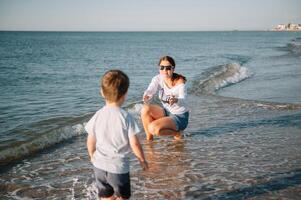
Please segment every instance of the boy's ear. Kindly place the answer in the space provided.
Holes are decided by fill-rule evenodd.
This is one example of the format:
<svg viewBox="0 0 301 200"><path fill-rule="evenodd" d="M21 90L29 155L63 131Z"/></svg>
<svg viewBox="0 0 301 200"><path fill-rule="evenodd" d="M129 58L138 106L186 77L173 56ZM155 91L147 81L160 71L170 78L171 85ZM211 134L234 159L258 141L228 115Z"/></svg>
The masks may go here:
<svg viewBox="0 0 301 200"><path fill-rule="evenodd" d="M125 100L126 99L128 94L128 90L124 95Z"/></svg>
<svg viewBox="0 0 301 200"><path fill-rule="evenodd" d="M128 91L120 98L123 98L125 101L126 97L127 99Z"/></svg>

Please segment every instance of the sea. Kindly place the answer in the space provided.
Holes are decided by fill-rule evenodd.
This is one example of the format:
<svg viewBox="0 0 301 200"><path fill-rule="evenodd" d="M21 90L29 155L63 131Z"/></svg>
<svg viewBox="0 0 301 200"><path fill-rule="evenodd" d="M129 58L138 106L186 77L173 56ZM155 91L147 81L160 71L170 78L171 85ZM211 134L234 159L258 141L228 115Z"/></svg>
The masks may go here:
<svg viewBox="0 0 301 200"><path fill-rule="evenodd" d="M175 200L244 199L260 200L265 199L301 199L301 32L243 31L189 32L9 32L1 31L0 36L0 199L54 199L97 199L97 191L93 173L93 167L89 161L86 145L87 134L84 129L86 123L94 113L104 105L104 101L99 94L99 79L108 69L120 69L130 77L130 87L123 108L134 116L142 130L140 111L143 105L141 96L153 77L158 74L158 61L161 56L170 55L176 60L176 72L187 76L187 101L190 111L189 125L183 133L183 139L177 142L171 137L155 137L153 142L146 141L143 131L139 135L149 166L149 171L143 171L133 154L130 159L132 199L162 200L169 199Z"/></svg>

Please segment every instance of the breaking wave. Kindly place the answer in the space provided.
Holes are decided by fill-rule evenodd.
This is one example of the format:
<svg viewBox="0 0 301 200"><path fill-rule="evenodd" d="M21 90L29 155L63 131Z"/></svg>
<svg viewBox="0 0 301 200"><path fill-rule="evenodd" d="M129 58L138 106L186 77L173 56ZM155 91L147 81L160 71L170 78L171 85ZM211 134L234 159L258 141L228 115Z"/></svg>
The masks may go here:
<svg viewBox="0 0 301 200"><path fill-rule="evenodd" d="M22 144L7 148L4 150L0 152L0 165L5 165L13 161L21 159L33 154L39 151L50 147L54 145L85 133L84 128L84 124L74 124L74 125L62 127L37 136L34 139L26 141Z"/></svg>
<svg viewBox="0 0 301 200"><path fill-rule="evenodd" d="M277 49L282 50L288 52L290 53L288 54L299 57L301 56L301 38L299 37L297 38L296 38L292 40L288 43L287 44L287 45L283 47L280 47Z"/></svg>
<svg viewBox="0 0 301 200"><path fill-rule="evenodd" d="M287 44L287 49L293 54L299 56L301 56L301 39L299 40L295 40L290 43Z"/></svg>
<svg viewBox="0 0 301 200"><path fill-rule="evenodd" d="M26 158L27 157L33 155L38 152L52 147L55 145L68 141L73 138L82 135L86 134L84 127L89 118L94 114L90 113L85 115L77 117L54 118L45 120L32 124L31 123L31 127L36 129L45 130L44 132L40 133L33 133L33 138L28 138L24 141L19 143L14 144L0 151L0 166L6 165L14 161ZM127 105L125 105L124 109L131 113L135 118L139 119L139 114L143 104L142 101L135 101L137 102L132 102ZM53 128L52 125L55 124L59 124L57 127ZM16 130L21 134L22 130ZM24 128L23 132L26 132L26 128Z"/></svg>
<svg viewBox="0 0 301 200"><path fill-rule="evenodd" d="M236 84L252 76L252 74L247 67L242 66L237 63L229 63L231 64L222 65L210 68L202 73L195 81L194 79L192 87L188 90L190 94L198 95L212 95L216 96L216 91L217 91L223 88L231 85ZM244 107L253 107L271 110L290 110L301 109L301 105L297 104L285 103L267 102L263 101L243 99L230 97L217 96L221 98L228 100L235 101L240 103Z"/></svg>
<svg viewBox="0 0 301 200"><path fill-rule="evenodd" d="M200 94L213 94L218 90L224 87L228 86L232 84L238 83L250 77L251 73L249 72L248 68L244 67L237 63L229 63L231 64L222 65L211 68L206 71L201 75L201 79L197 80L195 80L192 87L189 91L189 92L197 95Z"/></svg>

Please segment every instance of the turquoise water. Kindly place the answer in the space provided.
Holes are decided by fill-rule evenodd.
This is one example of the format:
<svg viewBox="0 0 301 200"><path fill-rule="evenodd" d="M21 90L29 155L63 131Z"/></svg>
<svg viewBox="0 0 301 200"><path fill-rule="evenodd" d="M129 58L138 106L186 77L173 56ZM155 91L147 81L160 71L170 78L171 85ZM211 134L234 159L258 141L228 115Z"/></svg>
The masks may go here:
<svg viewBox="0 0 301 200"><path fill-rule="evenodd" d="M107 69L117 68L123 70L129 75L131 82L127 101L124 105L140 122L141 96L151 79L157 72L156 66L160 56L168 54L175 58L177 66L176 71L188 77L189 102L191 113L190 124L184 133L185 137L182 142L176 143L170 138L156 138L153 143L144 142L144 134L140 134L151 167L149 172L142 172L134 158L132 164L132 179L133 199L238 199L243 198L266 199L281 198L296 199L300 198L301 140L301 55L301 32L236 32L104 32L100 33L44 32L0 32L0 154L1 168L0 195L4 198L39 198L60 199L61 195L70 199L94 199L96 192L90 166L88 162L85 144L86 134L83 129L84 124L94 111L100 108L104 102L99 96L98 86L99 78Z"/></svg>

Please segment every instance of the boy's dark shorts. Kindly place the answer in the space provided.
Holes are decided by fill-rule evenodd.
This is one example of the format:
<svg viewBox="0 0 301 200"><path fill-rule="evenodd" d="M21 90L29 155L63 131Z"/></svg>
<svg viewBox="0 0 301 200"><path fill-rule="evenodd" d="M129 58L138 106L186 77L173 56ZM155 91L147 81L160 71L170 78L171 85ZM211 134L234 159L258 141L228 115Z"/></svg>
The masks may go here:
<svg viewBox="0 0 301 200"><path fill-rule="evenodd" d="M95 178L96 180L96 185L98 189L98 196L101 198L106 198L110 197L114 194L125 199L129 199L131 195L130 178L130 177L129 173L121 174L117 174L108 172L94 167Z"/></svg>

